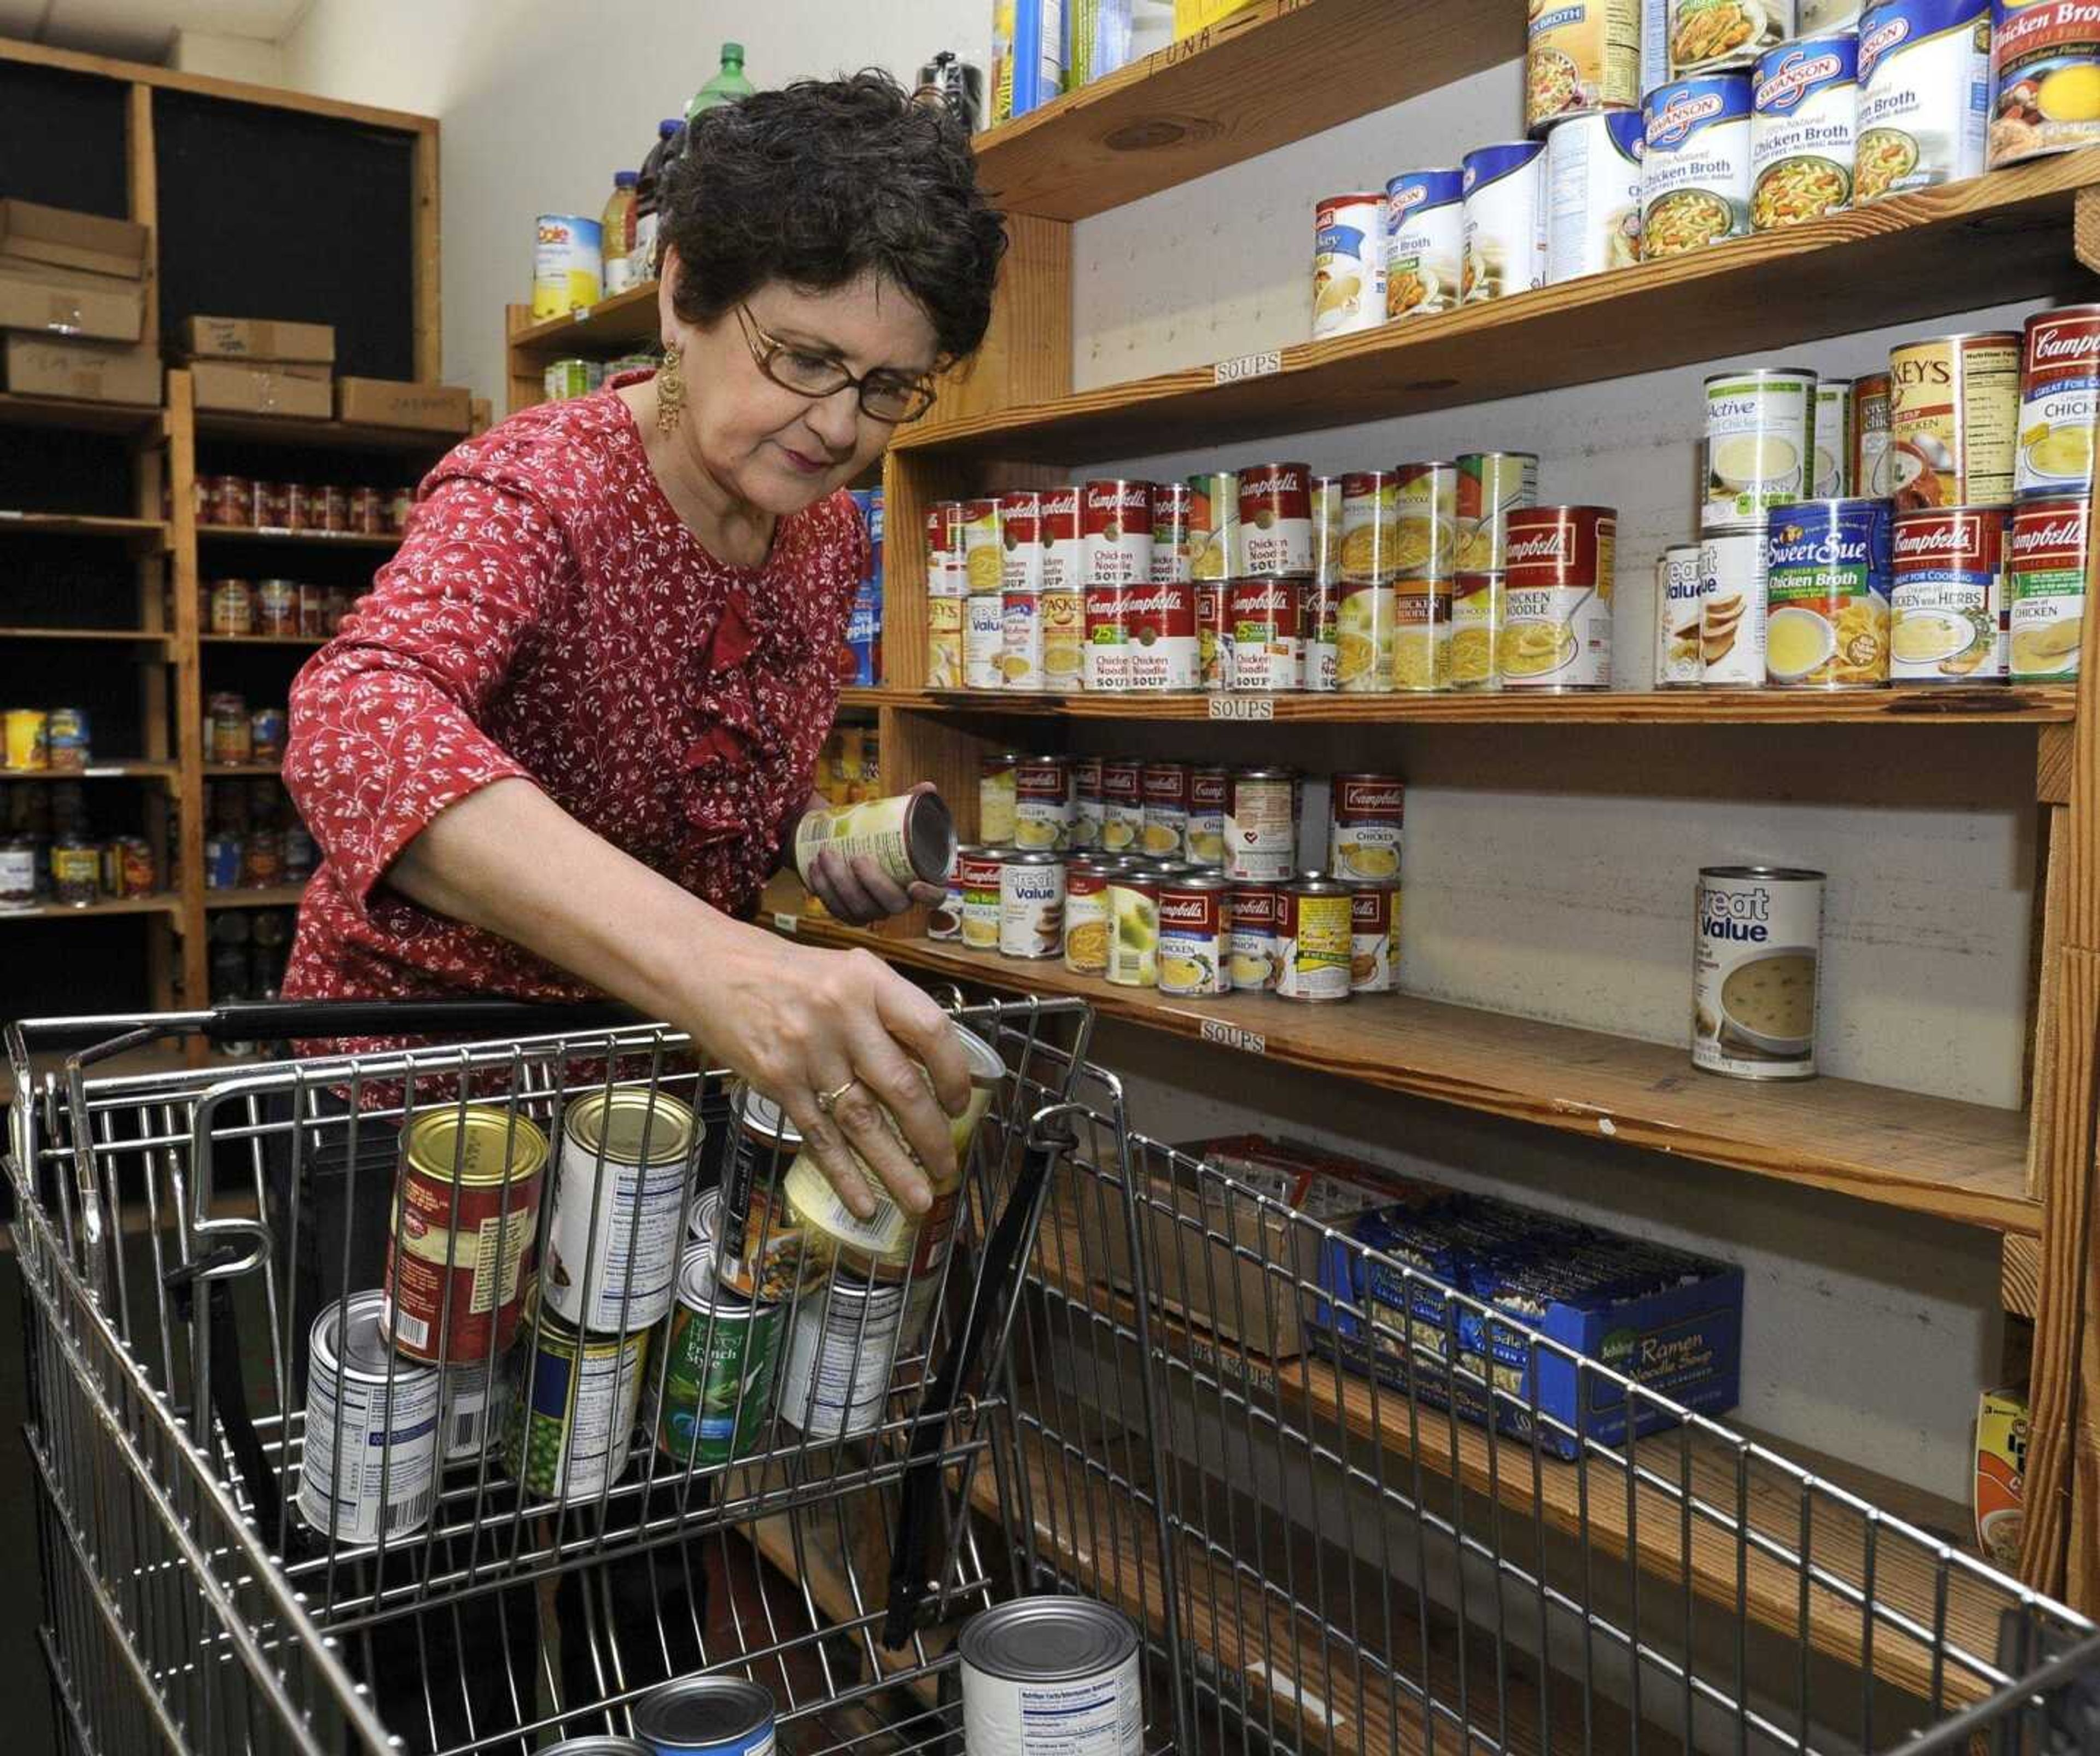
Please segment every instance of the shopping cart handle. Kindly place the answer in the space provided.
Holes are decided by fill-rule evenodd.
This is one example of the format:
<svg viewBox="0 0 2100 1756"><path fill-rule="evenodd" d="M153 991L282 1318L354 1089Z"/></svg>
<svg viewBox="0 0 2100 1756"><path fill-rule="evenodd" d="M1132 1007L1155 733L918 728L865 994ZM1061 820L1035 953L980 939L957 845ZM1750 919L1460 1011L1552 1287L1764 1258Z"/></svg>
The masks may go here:
<svg viewBox="0 0 2100 1756"><path fill-rule="evenodd" d="M214 1042L395 1036L470 1035L495 1038L516 1038L623 1028L648 1021L633 1008L611 1000L538 1004L500 998L469 996L453 999L240 1001L224 1003L201 1017L201 1033Z"/></svg>

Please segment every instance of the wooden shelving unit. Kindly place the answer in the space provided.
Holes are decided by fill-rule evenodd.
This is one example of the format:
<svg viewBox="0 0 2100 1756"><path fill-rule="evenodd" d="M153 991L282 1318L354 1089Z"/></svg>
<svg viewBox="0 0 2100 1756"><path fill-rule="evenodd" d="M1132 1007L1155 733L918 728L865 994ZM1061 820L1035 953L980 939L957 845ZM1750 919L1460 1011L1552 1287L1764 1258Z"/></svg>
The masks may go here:
<svg viewBox="0 0 2100 1756"><path fill-rule="evenodd" d="M207 912L230 909L296 908L300 903L306 887L303 882L262 887L245 887L235 889L207 889L203 906Z"/></svg>
<svg viewBox="0 0 2100 1756"><path fill-rule="evenodd" d="M73 514L0 509L0 530L45 536L102 537L122 540L144 553L157 553L167 548L170 526L160 518Z"/></svg>
<svg viewBox="0 0 2100 1756"><path fill-rule="evenodd" d="M198 524L196 533L198 542L250 541L275 545L388 549L398 548L402 539L397 535L282 529L272 527ZM452 442L433 440L433 445Z"/></svg>
<svg viewBox="0 0 2100 1756"><path fill-rule="evenodd" d="M122 435L159 435L164 424L164 412L161 405L124 405L73 399L22 395L0 392L0 426Z"/></svg>
<svg viewBox="0 0 2100 1756"><path fill-rule="evenodd" d="M179 765L165 758L98 758L81 769L21 771L0 770L0 783L35 784L86 780L135 779L179 780Z"/></svg>
<svg viewBox="0 0 2100 1756"><path fill-rule="evenodd" d="M83 919L123 915L156 914L179 915L182 905L181 898L171 892L146 896L101 899L90 905L75 906L54 902L38 904L27 908L0 911L0 920L11 919L60 920Z"/></svg>

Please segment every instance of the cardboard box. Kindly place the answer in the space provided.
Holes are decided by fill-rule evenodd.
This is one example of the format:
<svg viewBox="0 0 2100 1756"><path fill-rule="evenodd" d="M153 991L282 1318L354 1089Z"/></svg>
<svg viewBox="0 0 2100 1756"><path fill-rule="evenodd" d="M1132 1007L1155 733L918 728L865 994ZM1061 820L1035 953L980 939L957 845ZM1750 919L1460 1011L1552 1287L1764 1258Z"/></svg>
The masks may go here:
<svg viewBox="0 0 2100 1756"><path fill-rule="evenodd" d="M138 281L144 276L150 240L148 227L135 223L42 205L18 199L0 199L0 254Z"/></svg>
<svg viewBox="0 0 2100 1756"><path fill-rule="evenodd" d="M190 366L196 406L201 408L262 413L327 420L333 411L333 380L326 367L311 364L200 360Z"/></svg>
<svg viewBox="0 0 2100 1756"><path fill-rule="evenodd" d="M51 341L36 336L16 334L5 338L6 387L14 395L58 396L116 404L157 405L161 402L161 364L157 352L149 347L73 341Z"/></svg>
<svg viewBox="0 0 2100 1756"><path fill-rule="evenodd" d="M335 359L335 332L331 325L287 320L191 315L183 321L178 340L179 351L192 360L235 360L329 365Z"/></svg>
<svg viewBox="0 0 2100 1756"><path fill-rule="evenodd" d="M345 421L465 435L470 430L472 417L470 390L469 387L346 377L338 382L337 417Z"/></svg>
<svg viewBox="0 0 2100 1756"><path fill-rule="evenodd" d="M143 289L139 283L0 259L0 329L130 342L138 342L143 329Z"/></svg>

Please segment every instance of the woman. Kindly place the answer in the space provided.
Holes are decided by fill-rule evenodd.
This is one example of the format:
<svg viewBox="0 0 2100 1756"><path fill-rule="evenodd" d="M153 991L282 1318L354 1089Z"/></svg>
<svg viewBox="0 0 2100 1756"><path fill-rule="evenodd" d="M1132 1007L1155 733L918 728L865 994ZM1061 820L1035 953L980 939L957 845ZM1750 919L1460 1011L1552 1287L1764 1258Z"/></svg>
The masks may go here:
<svg viewBox="0 0 2100 1756"><path fill-rule="evenodd" d="M428 479L406 540L338 638L304 668L293 690L285 780L325 859L307 893L285 991L303 997L415 997L474 991L552 1000L606 992L690 1030L710 1055L779 1099L849 1206L867 1215L874 1200L846 1149L855 1148L907 1210L929 1205L929 1185L882 1122L887 1105L918 1158L939 1174L953 1166L945 1118L967 1101L967 1068L936 1006L871 955L792 946L743 921L811 799L810 775L836 706L836 655L866 544L845 488L932 400L931 377L981 344L1004 236L977 188L967 139L942 109L915 106L882 74L769 91L701 114L661 185L660 316L664 364L588 398L532 408L454 451ZM814 887L835 914L865 923L915 901L871 864L825 855Z"/></svg>

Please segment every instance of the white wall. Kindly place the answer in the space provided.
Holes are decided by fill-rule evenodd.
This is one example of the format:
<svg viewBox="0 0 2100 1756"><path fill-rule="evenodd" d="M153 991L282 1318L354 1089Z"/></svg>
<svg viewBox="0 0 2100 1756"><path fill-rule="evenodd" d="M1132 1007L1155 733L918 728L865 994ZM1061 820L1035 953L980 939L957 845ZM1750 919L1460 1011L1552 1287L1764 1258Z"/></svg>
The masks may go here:
<svg viewBox="0 0 2100 1756"><path fill-rule="evenodd" d="M168 64L175 70L262 85L281 86L294 83L287 75L284 55L279 45L256 38L192 29L175 31L168 57Z"/></svg>
<svg viewBox="0 0 2100 1756"><path fill-rule="evenodd" d="M1784 744L1757 733L1666 740L1627 731L1621 751L1566 762L1551 739L1265 728L1225 735L1311 767L1392 764L1410 779L1405 979L1418 991L1666 1041L1683 1035L1691 877L1700 864L1763 858L1831 872L1823 1039L1832 1072L1997 1105L2018 1102L2032 850L2018 739L1869 731ZM1976 1389L1995 1375L2000 1326L1993 1237L1681 1161L1627 1153L1265 1069L1258 1109L1343 1146L1720 1252L1746 1264L1751 1287L1743 1419L1956 1498L1966 1497L1967 1426ZM435 113L443 121L446 367L502 404L502 304L524 296L530 220L542 210L596 211L609 181L709 71L721 35L744 40L757 83L875 60L907 76L926 53L951 44L981 60L989 0L682 6L629 0L585 10L510 0L500 33L463 0L317 0L285 48L290 82L331 95ZM1309 324L1307 265L1312 200L1515 134L1520 89L1515 64L1079 225L1074 238L1075 382L1089 386L1303 338ZM1621 513L1618 678L1633 687L1648 681L1652 558L1691 531L1700 366L1584 389L1335 431L1308 408L1305 434L1234 452L1100 461L1145 474L1291 455L1326 469L1497 446L1539 451L1546 498L1612 503ZM1140 1123L1167 1137L1256 1121L1242 1063L1114 1030L1102 1045L1135 1079ZM1870 332L1784 350L1821 371L1860 372L1885 353L1889 334ZM1074 734L1161 753L1220 748L1193 727L1113 728L1084 721ZM1594 779L1615 759L1635 772L1621 784Z"/></svg>

